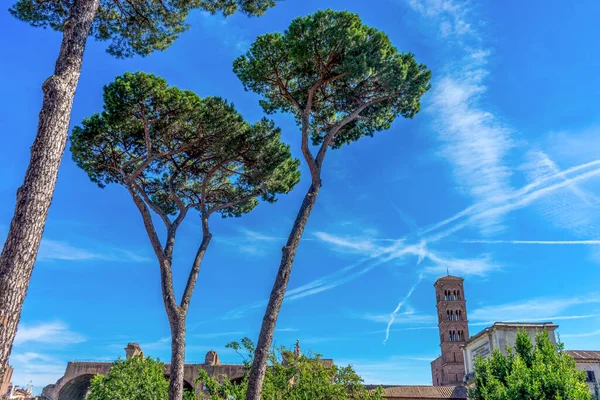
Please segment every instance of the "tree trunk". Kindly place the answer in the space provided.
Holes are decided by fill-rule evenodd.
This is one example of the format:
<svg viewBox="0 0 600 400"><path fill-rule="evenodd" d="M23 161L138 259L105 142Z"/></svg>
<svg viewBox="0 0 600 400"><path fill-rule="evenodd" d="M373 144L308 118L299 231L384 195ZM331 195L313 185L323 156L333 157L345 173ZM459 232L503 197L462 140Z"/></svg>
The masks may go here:
<svg viewBox="0 0 600 400"><path fill-rule="evenodd" d="M171 355L170 374L168 398L170 400L182 400L183 396L184 382L185 350L186 328L186 317L185 313L181 313L171 321Z"/></svg>
<svg viewBox="0 0 600 400"><path fill-rule="evenodd" d="M59 167L66 144L73 100L80 74L85 45L99 0L80 0L72 6L69 18L64 22L63 37L59 55L56 62L54 74L47 79L42 86L44 97L39 119L37 135L31 149L31 157L23 185L18 189L15 210L0 258L0 381L6 367L19 321L23 303L28 287L55 187Z"/></svg>
<svg viewBox="0 0 600 400"><path fill-rule="evenodd" d="M319 177L311 186L305 197L297 215L292 229L289 235L286 245L282 250L282 256L277 276L274 284L263 320L251 370L246 395L246 400L260 400L270 349L272 342L277 319L285 294L297 248L311 212L315 204L318 193L321 186L321 182Z"/></svg>

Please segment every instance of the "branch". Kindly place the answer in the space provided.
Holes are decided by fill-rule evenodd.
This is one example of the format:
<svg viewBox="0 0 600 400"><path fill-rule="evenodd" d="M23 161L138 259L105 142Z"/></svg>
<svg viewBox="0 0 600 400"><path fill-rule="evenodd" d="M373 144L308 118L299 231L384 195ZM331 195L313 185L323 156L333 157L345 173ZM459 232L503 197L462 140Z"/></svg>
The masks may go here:
<svg viewBox="0 0 600 400"><path fill-rule="evenodd" d="M281 94L282 94L286 97L293 102L300 112L302 112L302 108L298 102L291 94L287 89L287 88L283 83L279 74L278 70L276 66L272 65L273 71L274 72L277 79L277 84L280 90Z"/></svg>
<svg viewBox="0 0 600 400"><path fill-rule="evenodd" d="M171 226L171 222L166 213L162 210L155 204L151 200L145 192L143 188L138 185L130 178L130 183L143 198L148 205L163 221L168 230ZM125 174L125 178L128 178Z"/></svg>
<svg viewBox="0 0 600 400"><path fill-rule="evenodd" d="M339 122L335 125L331 129L326 135L316 157L316 163L319 169L321 168L325 154L332 141L337 133L346 125L356 119L362 118L359 114L365 109L370 106L374 104L379 103L390 99L397 94L395 93L364 103L360 106L354 111Z"/></svg>
<svg viewBox="0 0 600 400"><path fill-rule="evenodd" d="M263 190L259 190L259 191L243 197L237 200L226 203L217 207L211 209L208 213L208 215L210 215L214 212L241 204L249 200L262 194Z"/></svg>
<svg viewBox="0 0 600 400"><path fill-rule="evenodd" d="M304 112L302 115L301 128L302 132L301 145L302 153L309 167L311 173L311 177L313 185L317 183L320 178L320 170L310 150L308 139L309 117L309 112Z"/></svg>
<svg viewBox="0 0 600 400"><path fill-rule="evenodd" d="M153 25L151 21L137 9L133 3L129 0L125 0L133 9L137 15L138 15L144 20L145 20L148 25L151 26Z"/></svg>
<svg viewBox="0 0 600 400"><path fill-rule="evenodd" d="M137 178L148 165L153 161L160 158L175 155L183 152L193 147L196 143L188 143L175 150L172 150L156 154L150 157L147 153L145 160L131 175L132 179ZM131 160L124 164L123 169L134 163L140 161L140 158L136 158L138 159Z"/></svg>
<svg viewBox="0 0 600 400"><path fill-rule="evenodd" d="M212 235L209 230L208 220L208 216L203 213L202 216L203 239L195 257L181 301L180 306L181 309L184 314L186 313L190 303L192 294L200 271L200 267L205 253L212 237Z"/></svg>
<svg viewBox="0 0 600 400"><path fill-rule="evenodd" d="M132 197L142 216L145 228L151 243L159 262L161 277L161 287L164 300L167 307L167 313L172 312L177 310L177 304L175 300L172 281L171 260L166 258L159 239L153 224L151 216L147 206L137 193L128 185L127 187Z"/></svg>
<svg viewBox="0 0 600 400"><path fill-rule="evenodd" d="M148 120L147 120L145 112L143 105L140 104L140 108L144 127L144 135L145 143L147 150L147 158L151 156L152 150L152 144L149 132Z"/></svg>

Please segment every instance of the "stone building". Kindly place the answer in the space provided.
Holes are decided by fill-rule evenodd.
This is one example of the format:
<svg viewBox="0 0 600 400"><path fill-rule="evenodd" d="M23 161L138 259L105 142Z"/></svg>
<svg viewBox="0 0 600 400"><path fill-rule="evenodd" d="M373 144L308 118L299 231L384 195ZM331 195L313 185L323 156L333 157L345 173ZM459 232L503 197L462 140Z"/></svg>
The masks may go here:
<svg viewBox="0 0 600 400"><path fill-rule="evenodd" d="M580 350L566 350L565 352L571 356L575 361L578 369L585 371L586 375L586 380L590 388L590 391L594 399L597 392L600 398L600 388L598 382L598 378L600 378L600 351Z"/></svg>
<svg viewBox="0 0 600 400"><path fill-rule="evenodd" d="M85 399L92 379L96 374L108 375L112 363L108 362L68 362L64 376L59 379L55 384L51 384L43 388L42 393L42 398L49 400L81 400ZM185 364L184 371L184 388L191 390L195 390L198 394L202 392L202 383L196 383L195 380L200 369L205 370L210 376L215 377L226 376L233 381L241 379L244 374L244 366L239 364L221 364L217 351L211 350L206 355L204 364ZM135 343L129 343L125 348L126 358L130 358L137 355L145 356L140 346ZM170 376L170 365L165 363L165 377Z"/></svg>
<svg viewBox="0 0 600 400"><path fill-rule="evenodd" d="M440 278L434 283L436 298L436 303L440 341L441 356L436 359L431 363L432 379L433 386L439 386L458 385L462 384L465 373L463 355L461 348L469 338L468 322L466 306L466 301L463 284L463 278L448 275Z"/></svg>
<svg viewBox="0 0 600 400"><path fill-rule="evenodd" d="M544 330L548 331L551 341L556 345L555 330L559 327L551 322L533 323L511 322L496 322L492 326L485 328L468 340L461 348L463 354L465 375L464 380L469 381L473 377L474 361L478 356L485 358L490 357L493 350L498 349L505 355L508 346L514 347L517 333L520 330L524 330L529 334L534 344L536 334Z"/></svg>

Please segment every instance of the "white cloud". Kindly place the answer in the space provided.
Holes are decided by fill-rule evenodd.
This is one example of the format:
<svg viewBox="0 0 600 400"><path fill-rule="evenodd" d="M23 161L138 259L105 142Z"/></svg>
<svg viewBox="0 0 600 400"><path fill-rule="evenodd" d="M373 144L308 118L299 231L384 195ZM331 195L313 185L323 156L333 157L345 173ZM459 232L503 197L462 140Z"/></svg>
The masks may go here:
<svg viewBox="0 0 600 400"><path fill-rule="evenodd" d="M439 154L452 165L454 178L462 192L480 202L499 204L512 192L510 181L512 172L507 163L506 158L515 144L511 136L512 132L500 118L482 105L482 95L488 90L482 80L489 74L486 65L491 51L482 47L479 34L469 21L472 11L468 2L451 0L409 0L410 7L423 17L425 22L436 25L445 39L445 46L453 49L451 56L456 58L447 60L448 70L438 79L434 81L430 101L426 109L434 118L434 128L441 146ZM480 221L479 228L487 235L502 229L502 220L491 217Z"/></svg>
<svg viewBox="0 0 600 400"><path fill-rule="evenodd" d="M31 362L35 360L46 361L50 359L50 357L38 353L32 352L25 352L27 353L13 354L11 356L11 362L14 363L22 363L26 364Z"/></svg>
<svg viewBox="0 0 600 400"><path fill-rule="evenodd" d="M239 235L227 237L220 236L215 239L219 242L230 245L234 245L236 250L245 254L255 256L261 256L265 254L276 245L285 243L286 239L285 237L281 237L268 235L248 229L244 228L239 230Z"/></svg>
<svg viewBox="0 0 600 400"><path fill-rule="evenodd" d="M429 109L436 117L436 129L442 145L440 154L453 165L454 174L459 186L477 201L499 204L509 196L512 190L509 183L511 171L505 164L505 158L513 145L509 130L501 125L494 115L478 107L479 96L485 91L485 87L475 82L470 82L458 76L448 76L438 81L432 94L432 103ZM482 221L481 227L486 233L498 229L499 221L491 218Z"/></svg>
<svg viewBox="0 0 600 400"><path fill-rule="evenodd" d="M523 208L560 190L596 177L600 176L600 168L593 169L600 161L599 160L575 166L550 176L542 177L513 192L502 204L494 205L484 202L477 203L424 231L432 235L427 237L427 241L438 241L468 226L479 226L481 221L498 219L512 211ZM449 225L445 230L436 233L431 233Z"/></svg>
<svg viewBox="0 0 600 400"><path fill-rule="evenodd" d="M588 337L600 335L600 330L596 330L594 331L581 333L565 334L561 334L560 337L563 338L569 338Z"/></svg>
<svg viewBox="0 0 600 400"><path fill-rule="evenodd" d="M435 315L420 314L411 309L406 310L408 311L396 313L393 323L395 325L403 325L424 324L437 322ZM385 324L389 324L390 318L390 314L363 314L357 316L359 318L374 322ZM386 333L388 330L387 326L385 330L377 331L379 333ZM390 330L395 332L395 329Z"/></svg>
<svg viewBox="0 0 600 400"><path fill-rule="evenodd" d="M14 368L14 370L11 381L16 385L23 387L31 383L34 388L34 393L38 392L46 385L55 383L65 373L66 363L60 362L56 360L49 360L33 359L26 362L16 362L11 364Z"/></svg>
<svg viewBox="0 0 600 400"><path fill-rule="evenodd" d="M424 16L435 19L439 24L439 28L440 34L444 37L465 35L473 32L471 24L467 22L464 3L451 0L409 0L408 2L411 8Z"/></svg>
<svg viewBox="0 0 600 400"><path fill-rule="evenodd" d="M474 322L477 321L522 321L539 320L541 316L557 316L551 318L558 319L563 312L576 305L600 303L600 296L597 294L590 294L585 297L559 298L538 298L517 302L481 307L469 313L469 320ZM566 319L564 315L561 319ZM583 316L576 316L580 318Z"/></svg>
<svg viewBox="0 0 600 400"><path fill-rule="evenodd" d="M61 322L48 322L35 325L20 324L17 330L17 333L14 342L15 345L23 344L29 342L56 344L71 344L83 342L86 340L84 336L69 329L67 325Z"/></svg>
<svg viewBox="0 0 600 400"><path fill-rule="evenodd" d="M389 320L387 324L385 338L383 342L385 345L389 338L390 333L390 329L392 325L395 321L402 307L409 299L417 287L423 279L423 275L420 275L418 281L411 287L406 295L398 304L394 310L389 316ZM420 258L417 264L419 264Z"/></svg>
<svg viewBox="0 0 600 400"><path fill-rule="evenodd" d="M600 222L599 200L593 195L563 176L562 179L568 182L564 189L538 201L536 209L544 219L550 222L556 227L566 229L580 236L587 236L595 233L596 227ZM527 161L521 168L530 182L536 182L548 177L557 176L561 171L554 161L543 151L529 151L526 156Z"/></svg>
<svg viewBox="0 0 600 400"><path fill-rule="evenodd" d="M469 239L460 241L463 243L469 243L492 244L524 244L547 245L600 245L600 240L534 240L502 240Z"/></svg>
<svg viewBox="0 0 600 400"><path fill-rule="evenodd" d="M43 239L38 253L38 260L43 261L56 260L77 261L100 260L130 262L144 262L150 259L130 251L113 247L106 248L101 251L94 251L87 249L76 247L66 242L47 239Z"/></svg>
<svg viewBox="0 0 600 400"><path fill-rule="evenodd" d="M557 132L550 132L547 137L544 144L547 148L550 154L561 161L571 163L578 163L584 161L589 161L597 159L600 146L600 127L593 126L580 131L570 132L565 131Z"/></svg>

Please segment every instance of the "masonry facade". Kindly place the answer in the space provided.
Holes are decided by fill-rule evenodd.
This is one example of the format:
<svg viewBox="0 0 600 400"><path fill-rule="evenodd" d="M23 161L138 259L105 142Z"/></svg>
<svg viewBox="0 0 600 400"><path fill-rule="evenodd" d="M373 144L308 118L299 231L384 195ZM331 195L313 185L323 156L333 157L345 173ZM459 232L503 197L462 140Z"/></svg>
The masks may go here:
<svg viewBox="0 0 600 400"><path fill-rule="evenodd" d="M469 338L467 311L463 284L465 279L449 275L438 279L434 284L436 299L441 355L431 363L432 379L433 386L439 386L458 385L462 384L465 373L462 347Z"/></svg>

